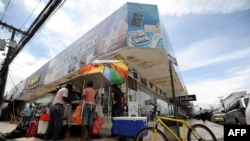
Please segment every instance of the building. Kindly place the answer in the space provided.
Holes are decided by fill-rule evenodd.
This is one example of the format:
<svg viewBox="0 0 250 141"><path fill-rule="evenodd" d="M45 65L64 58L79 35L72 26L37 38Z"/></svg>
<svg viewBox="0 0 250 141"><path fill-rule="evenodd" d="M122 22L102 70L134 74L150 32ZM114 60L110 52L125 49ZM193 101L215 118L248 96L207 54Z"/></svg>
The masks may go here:
<svg viewBox="0 0 250 141"><path fill-rule="evenodd" d="M146 116L150 117L150 111L152 107L151 103L155 103L161 107L157 110L162 114L173 114L173 108L174 100L170 101L175 97L188 95L178 70L177 62L172 51L171 45L163 25L160 20L158 10L156 5L133 3L128 2L97 25L48 62L31 75L26 79L22 81L17 91L9 94L19 100L23 100L29 102L35 102L48 103L52 98L57 89L68 83L73 83L75 93L80 94L84 86L84 82L89 79L94 80L95 88L104 94L105 104L109 110L109 99L110 85L107 80L99 81L100 76L86 76L79 74L78 70L86 64L92 63L96 60L122 60L129 66L129 75L125 83L120 86L125 94L126 92L128 103L128 116ZM107 115L111 115L108 111ZM187 101L185 105L189 104Z"/></svg>
<svg viewBox="0 0 250 141"><path fill-rule="evenodd" d="M224 103L225 108L224 106L225 109L229 104L230 103L235 99L242 97L247 96L247 92L245 91L237 91L239 92L234 92L230 94L226 97L221 100L222 104L222 108Z"/></svg>

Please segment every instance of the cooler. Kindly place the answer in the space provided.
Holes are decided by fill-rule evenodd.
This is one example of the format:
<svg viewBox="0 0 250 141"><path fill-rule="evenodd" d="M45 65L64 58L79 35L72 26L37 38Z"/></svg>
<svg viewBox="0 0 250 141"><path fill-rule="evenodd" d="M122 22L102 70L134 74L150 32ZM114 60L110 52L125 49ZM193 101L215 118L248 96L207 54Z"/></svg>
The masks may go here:
<svg viewBox="0 0 250 141"><path fill-rule="evenodd" d="M119 136L130 137L134 138L140 130L146 127L148 127L147 117L114 117L112 122L113 126L113 134Z"/></svg>

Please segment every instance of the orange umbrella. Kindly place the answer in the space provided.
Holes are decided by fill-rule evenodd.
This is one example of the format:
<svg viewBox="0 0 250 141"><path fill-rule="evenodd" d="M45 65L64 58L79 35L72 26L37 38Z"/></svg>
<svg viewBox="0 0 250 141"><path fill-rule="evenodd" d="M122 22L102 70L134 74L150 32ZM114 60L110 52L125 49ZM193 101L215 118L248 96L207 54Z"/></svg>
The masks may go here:
<svg viewBox="0 0 250 141"><path fill-rule="evenodd" d="M102 73L103 69L104 66L99 64L89 64L79 69L79 73L86 74L88 74L100 72Z"/></svg>
<svg viewBox="0 0 250 141"><path fill-rule="evenodd" d="M126 64L122 61L119 61L119 62L111 64L110 63L110 67L117 71L121 76L124 80L128 75L128 68Z"/></svg>
<svg viewBox="0 0 250 141"><path fill-rule="evenodd" d="M79 69L79 73L86 74L88 74L100 72L109 80L111 84L115 84L119 85L125 82L125 80L128 75L128 68L126 64L121 60L117 60L114 62L110 62L109 60L106 64L105 61L102 61L102 63L95 63L89 64Z"/></svg>

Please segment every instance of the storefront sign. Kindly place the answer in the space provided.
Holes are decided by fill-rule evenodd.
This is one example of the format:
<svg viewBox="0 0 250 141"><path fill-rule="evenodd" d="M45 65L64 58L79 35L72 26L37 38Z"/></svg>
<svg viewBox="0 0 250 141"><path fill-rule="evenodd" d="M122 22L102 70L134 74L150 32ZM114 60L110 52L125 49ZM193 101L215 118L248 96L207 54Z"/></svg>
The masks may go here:
<svg viewBox="0 0 250 141"><path fill-rule="evenodd" d="M180 96L179 99L180 102L187 101L196 101L196 95L187 95L185 96Z"/></svg>
<svg viewBox="0 0 250 141"><path fill-rule="evenodd" d="M28 87L33 87L37 86L40 79L41 75L39 75L37 76L32 79L28 81ZM37 84L37 85L36 86L36 84Z"/></svg>

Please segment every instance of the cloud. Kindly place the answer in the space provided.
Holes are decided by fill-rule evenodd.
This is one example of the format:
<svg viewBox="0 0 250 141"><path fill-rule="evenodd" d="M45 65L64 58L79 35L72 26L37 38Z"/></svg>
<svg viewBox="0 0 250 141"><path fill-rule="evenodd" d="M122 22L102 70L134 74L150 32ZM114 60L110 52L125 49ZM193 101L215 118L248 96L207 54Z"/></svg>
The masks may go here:
<svg viewBox="0 0 250 141"><path fill-rule="evenodd" d="M13 86L18 84L20 81L24 80L33 73L37 70L44 64L49 60L46 58L38 58L35 56L24 50L24 51L15 58L11 64L9 68L9 73L13 75L13 78L7 77L9 78L7 82L6 90L10 90ZM12 80L9 79L13 79L13 80L15 84L13 84Z"/></svg>
<svg viewBox="0 0 250 141"><path fill-rule="evenodd" d="M250 90L249 85L250 87L250 80L249 82L250 76L250 65L247 66L239 68L235 68L234 71L228 71L228 72L224 78L220 77L214 78L205 78L201 80L194 83L190 83L186 85L190 94L196 94L198 102L200 103L204 103L209 104L214 103L218 101L218 97L221 96L225 97L234 92L241 91L245 91L249 92Z"/></svg>
<svg viewBox="0 0 250 141"><path fill-rule="evenodd" d="M250 9L250 1L248 0L240 0L242 1L234 0L226 0L228 1L222 0L212 0L206 1L188 0L184 0L186 1L180 0L171 1L173 0L171 0L164 1L164 4L161 4L160 0L156 2L159 4L158 6L162 14L171 15L183 15L192 13L193 14L206 14L225 13L232 13L237 11L241 11L245 10Z"/></svg>
<svg viewBox="0 0 250 141"><path fill-rule="evenodd" d="M0 1L0 12L4 12L4 8L5 6L3 2L4 1Z"/></svg>
<svg viewBox="0 0 250 141"><path fill-rule="evenodd" d="M199 40L188 45L187 48L184 48L180 51L176 53L177 58L179 65L181 71L186 71L202 67L209 65L220 64L245 58L249 58L250 50L250 48L244 47L238 50L228 49L231 51L225 52L225 47L229 47L231 45L227 45L227 43L231 43L230 39L221 38L215 37L216 38L211 38L204 40Z"/></svg>

